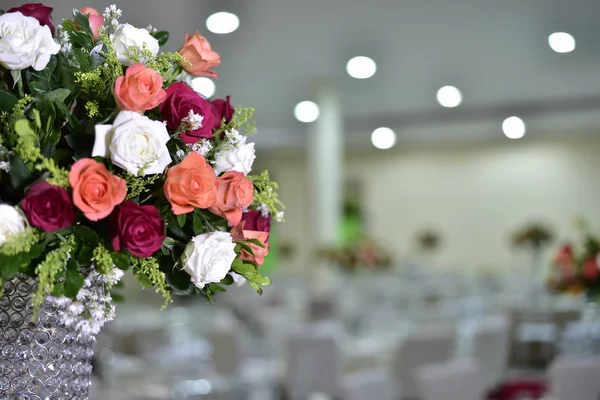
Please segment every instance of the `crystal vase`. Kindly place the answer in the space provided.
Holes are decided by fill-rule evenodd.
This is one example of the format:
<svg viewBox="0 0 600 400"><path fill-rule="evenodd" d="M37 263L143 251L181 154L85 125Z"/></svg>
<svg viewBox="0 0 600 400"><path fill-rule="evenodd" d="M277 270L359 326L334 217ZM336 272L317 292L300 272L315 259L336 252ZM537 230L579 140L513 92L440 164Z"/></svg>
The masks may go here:
<svg viewBox="0 0 600 400"><path fill-rule="evenodd" d="M4 284L4 293L0 299L0 400L79 400L88 399L88 394L92 369L91 364L95 334L82 334L75 324L68 326L64 322L67 308L72 305L72 301L58 301L50 296L35 313L31 298L38 286L35 280L25 276L21 276Z"/></svg>

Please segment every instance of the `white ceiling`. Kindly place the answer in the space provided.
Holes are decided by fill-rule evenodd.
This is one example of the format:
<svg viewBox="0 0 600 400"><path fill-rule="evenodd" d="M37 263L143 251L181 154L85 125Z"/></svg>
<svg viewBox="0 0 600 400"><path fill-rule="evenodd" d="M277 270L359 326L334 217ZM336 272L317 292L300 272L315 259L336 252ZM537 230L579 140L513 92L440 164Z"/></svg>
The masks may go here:
<svg viewBox="0 0 600 400"><path fill-rule="evenodd" d="M402 140L462 139L475 140L501 136L501 119L512 114L523 116L528 128L528 136L589 132L596 132L600 122L600 0L255 0L122 0L118 5L124 10L124 20L137 25L151 24L171 31L170 48L176 50L186 33L197 28L210 39L213 46L222 56L222 65L218 67L217 96L231 94L233 101L256 107L261 146L287 147L303 144L307 126L294 120L293 107L298 101L311 99L311 87L317 79L328 79L336 86L341 97L349 142L357 145L368 144L371 130L383 124L395 128ZM241 27L231 35L216 35L206 32L204 21L213 11L235 12L240 17ZM345 73L346 60L357 55L366 55L377 61L378 71L372 79L354 80ZM458 109L442 109L435 101L435 90L446 84L456 85L463 93L465 103ZM547 44L547 36L554 31L569 31L577 39L577 49L571 54L555 54ZM72 7L84 5L80 0L51 0L58 17L66 17ZM112 1L94 0L87 5L102 9ZM1 0L2 8L22 2Z"/></svg>

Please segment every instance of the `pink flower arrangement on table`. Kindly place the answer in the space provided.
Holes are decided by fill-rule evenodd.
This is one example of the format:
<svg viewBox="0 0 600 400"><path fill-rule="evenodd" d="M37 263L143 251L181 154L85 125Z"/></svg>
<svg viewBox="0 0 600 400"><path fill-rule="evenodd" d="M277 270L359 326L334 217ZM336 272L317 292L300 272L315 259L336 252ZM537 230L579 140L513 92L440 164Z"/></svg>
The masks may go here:
<svg viewBox="0 0 600 400"><path fill-rule="evenodd" d="M88 6L73 11L73 20L66 20L56 29L51 18L52 8L32 2L0 14L0 281L7 282L24 273L38 280L35 304L51 298L62 304L79 301L90 280L103 282L106 297L125 271L130 269L143 287L155 287L169 303L172 294L212 296L234 282L246 281L259 292L271 282L257 270L268 254L271 217L282 221L282 206L277 195L277 185L265 172L253 174L254 146L247 137L254 132L253 109L231 106L230 97L210 100L193 90L192 81L198 77L217 78L220 56L200 33L189 34L177 54L159 51L169 38L168 32L135 27L120 21L122 12L113 4L102 13ZM95 333L112 312L90 312L84 303L80 312L68 321L86 320L85 328ZM105 307L114 307L108 300Z"/></svg>

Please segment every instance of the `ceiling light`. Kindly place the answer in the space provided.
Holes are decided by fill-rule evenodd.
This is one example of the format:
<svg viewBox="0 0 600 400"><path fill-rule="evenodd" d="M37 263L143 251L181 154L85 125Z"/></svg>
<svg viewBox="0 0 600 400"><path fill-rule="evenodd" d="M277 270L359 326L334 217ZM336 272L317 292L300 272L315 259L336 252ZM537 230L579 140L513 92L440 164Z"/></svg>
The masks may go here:
<svg viewBox="0 0 600 400"><path fill-rule="evenodd" d="M571 34L564 32L556 32L549 35L548 42L550 46L555 52L560 53L568 53L573 51L576 46L576 42L574 38Z"/></svg>
<svg viewBox="0 0 600 400"><path fill-rule="evenodd" d="M206 26L208 30L216 34L227 34L235 31L239 26L239 18L234 14L227 12L218 12L209 16L206 21Z"/></svg>
<svg viewBox="0 0 600 400"><path fill-rule="evenodd" d="M193 90L207 98L209 98L213 96L216 90L214 82L210 79L205 77L198 77L191 80Z"/></svg>
<svg viewBox="0 0 600 400"><path fill-rule="evenodd" d="M444 107L451 108L456 107L462 103L462 95L460 91L456 87L452 86L444 86L438 90L436 97L438 102Z"/></svg>
<svg viewBox="0 0 600 400"><path fill-rule="evenodd" d="M389 149L395 145L396 139L396 135L392 129L385 127L376 128L372 133L371 137L371 141L374 146L379 149Z"/></svg>
<svg viewBox="0 0 600 400"><path fill-rule="evenodd" d="M294 110L294 114L297 119L302 122L307 123L313 122L318 119L319 115L319 108L317 104L311 101L302 101L295 106Z"/></svg>
<svg viewBox="0 0 600 400"><path fill-rule="evenodd" d="M375 62L370 58L362 56L358 56L349 60L346 67L348 74L352 77L358 79L366 79L371 77L375 74L377 67Z"/></svg>
<svg viewBox="0 0 600 400"><path fill-rule="evenodd" d="M506 137L510 139L518 139L522 138L525 134L526 130L525 124L521 118L513 116L504 120L502 126L503 131Z"/></svg>

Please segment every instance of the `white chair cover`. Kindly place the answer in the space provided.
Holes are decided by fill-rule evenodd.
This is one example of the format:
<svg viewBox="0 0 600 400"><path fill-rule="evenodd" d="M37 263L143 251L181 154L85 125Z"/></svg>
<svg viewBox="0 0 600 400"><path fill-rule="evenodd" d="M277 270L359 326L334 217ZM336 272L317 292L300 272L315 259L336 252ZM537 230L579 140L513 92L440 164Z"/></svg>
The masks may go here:
<svg viewBox="0 0 600 400"><path fill-rule="evenodd" d="M580 359L574 358L558 358L552 365L549 370L549 374L551 381L552 394L562 400L598 400L600 397L600 358L584 358Z"/></svg>
<svg viewBox="0 0 600 400"><path fill-rule="evenodd" d="M477 368L476 363L470 360L462 360L443 363L425 365L418 369L416 375L416 379L420 400L482 400L484 393L484 385Z"/></svg>
<svg viewBox="0 0 600 400"><path fill-rule="evenodd" d="M444 329L440 329L415 332L411 334L401 342L392 362L393 373L397 386L397 391L401 394L403 398L413 398L417 396L417 391L415 381L415 373L418 368L427 364L447 361L450 359L455 347L455 331L448 328Z"/></svg>
<svg viewBox="0 0 600 400"><path fill-rule="evenodd" d="M305 400L308 396L317 393L334 398L340 394L341 372L341 364L337 341L337 334L330 330L318 330L300 331L292 335L288 340L286 362L287 366L284 384L288 397L292 400Z"/></svg>
<svg viewBox="0 0 600 400"><path fill-rule="evenodd" d="M349 374L344 377L342 382L343 400L397 400L394 384L388 372L382 369L372 369Z"/></svg>
<svg viewBox="0 0 600 400"><path fill-rule="evenodd" d="M509 322L507 318L503 316L492 316L484 318L476 325L474 335L472 356L478 367L480 375L486 388L492 388L501 382L505 375L508 362L510 337L510 331Z"/></svg>

